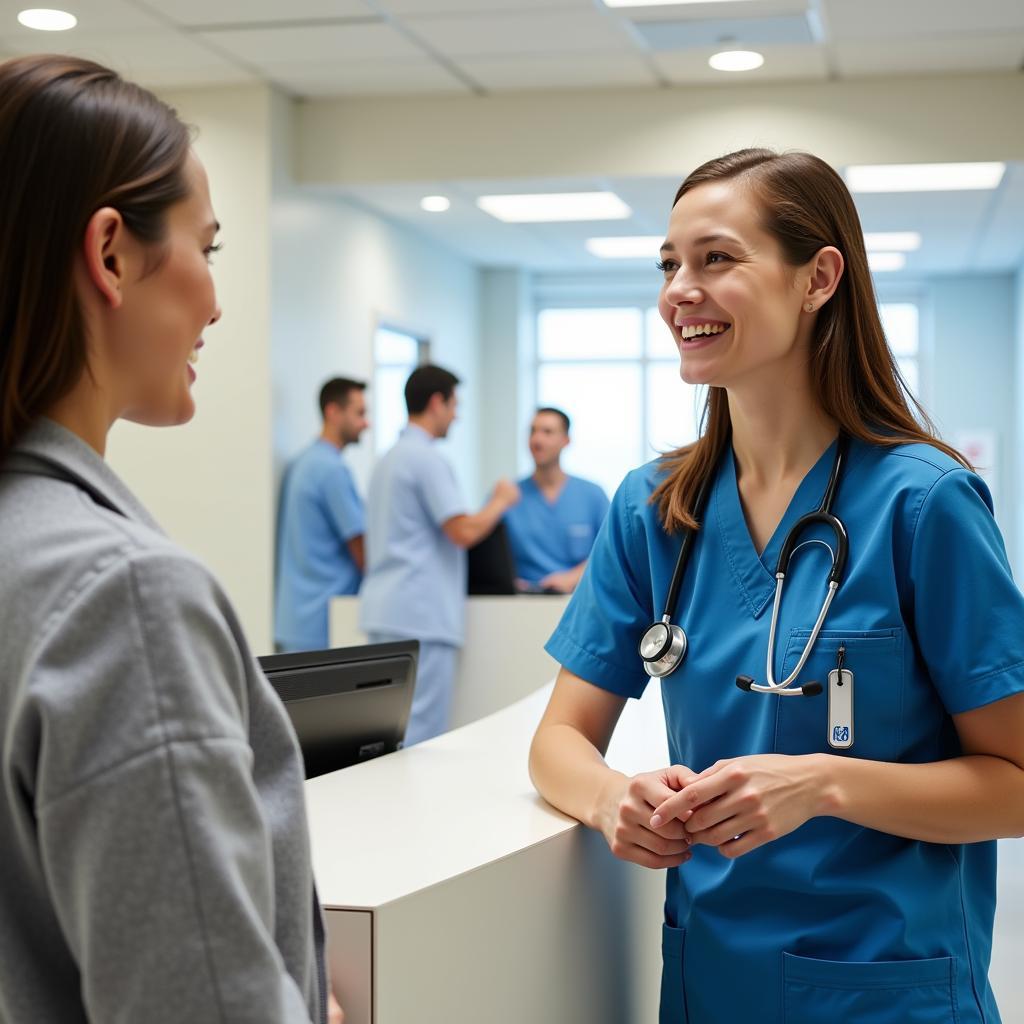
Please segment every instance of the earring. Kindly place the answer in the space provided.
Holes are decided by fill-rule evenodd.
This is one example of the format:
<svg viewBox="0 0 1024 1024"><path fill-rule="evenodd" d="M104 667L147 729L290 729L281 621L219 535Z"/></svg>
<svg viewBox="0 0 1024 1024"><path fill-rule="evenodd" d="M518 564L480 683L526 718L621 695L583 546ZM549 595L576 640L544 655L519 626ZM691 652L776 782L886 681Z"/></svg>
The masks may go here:
<svg viewBox="0 0 1024 1024"><path fill-rule="evenodd" d="M814 309L814 305L811 303L807 303L804 308L808 312L812 312Z"/></svg>

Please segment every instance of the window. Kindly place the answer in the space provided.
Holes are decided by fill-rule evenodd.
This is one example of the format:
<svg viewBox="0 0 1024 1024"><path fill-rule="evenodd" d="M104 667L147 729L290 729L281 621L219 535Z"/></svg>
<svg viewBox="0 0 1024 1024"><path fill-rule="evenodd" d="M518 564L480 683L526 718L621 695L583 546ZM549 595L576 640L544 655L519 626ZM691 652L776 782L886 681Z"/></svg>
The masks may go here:
<svg viewBox="0 0 1024 1024"><path fill-rule="evenodd" d="M908 302L884 302L879 305L880 315L884 331L908 390L913 397L920 399L919 338L919 310L916 303Z"/></svg>
<svg viewBox="0 0 1024 1024"><path fill-rule="evenodd" d="M406 331L381 324L377 328L374 338L374 369L371 420L373 424L374 450L378 456L393 446L407 419L404 397L405 382L415 367L429 360L429 342Z"/></svg>
<svg viewBox="0 0 1024 1024"><path fill-rule="evenodd" d="M677 347L655 306L626 304L606 307L544 307L539 310L537 324L536 404L563 408L573 421L573 441L562 462L568 472L597 481L611 495L626 472L661 453L695 441L705 391L680 380ZM910 394L920 397L919 306L911 300L881 303L880 314L885 333Z"/></svg>
<svg viewBox="0 0 1024 1024"><path fill-rule="evenodd" d="M625 305L616 307L544 308L538 314L537 349L537 405L563 408L573 421L573 441L562 462L568 472L596 481L611 495L626 472L665 451L692 442L697 435L699 391L679 378L679 358L671 335L655 307Z"/></svg>

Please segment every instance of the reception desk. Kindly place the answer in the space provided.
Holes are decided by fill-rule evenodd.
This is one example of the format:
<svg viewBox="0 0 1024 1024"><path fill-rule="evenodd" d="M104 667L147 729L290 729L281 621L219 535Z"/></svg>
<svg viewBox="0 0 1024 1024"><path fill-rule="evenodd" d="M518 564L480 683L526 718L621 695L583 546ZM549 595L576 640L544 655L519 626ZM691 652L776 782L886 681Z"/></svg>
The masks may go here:
<svg viewBox="0 0 1024 1024"><path fill-rule="evenodd" d="M665 876L613 859L602 837L552 809L537 796L527 774L528 747L551 688L547 687L499 712L416 747L307 782L315 873L327 916L332 977L350 1024L616 1024L656 1021L660 970L660 926ZM655 684L641 702L629 702L608 754L609 763L629 773L664 766L667 757L660 694Z"/></svg>
<svg viewBox="0 0 1024 1024"><path fill-rule="evenodd" d="M453 728L469 723L506 707L533 692L542 680L553 678L559 666L543 650L544 644L554 630L569 599L567 595L520 595L516 596L474 596L466 599L465 644L461 651L453 695L451 724ZM332 600L329 613L329 634L332 647L365 644L367 639L358 626L358 597L339 597Z"/></svg>

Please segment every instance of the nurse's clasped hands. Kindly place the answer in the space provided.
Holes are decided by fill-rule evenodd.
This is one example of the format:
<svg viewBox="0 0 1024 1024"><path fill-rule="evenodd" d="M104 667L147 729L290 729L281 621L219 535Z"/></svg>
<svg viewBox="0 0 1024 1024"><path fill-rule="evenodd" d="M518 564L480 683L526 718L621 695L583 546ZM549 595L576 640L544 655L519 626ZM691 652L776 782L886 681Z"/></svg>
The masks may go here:
<svg viewBox="0 0 1024 1024"><path fill-rule="evenodd" d="M689 778L680 790L668 796L657 806L646 824L661 838L678 836L680 826L692 842L716 847L724 857L735 858L795 830L811 818L824 813L828 799L826 777L818 754L800 755L760 754L718 761L696 776L682 768Z"/></svg>
<svg viewBox="0 0 1024 1024"><path fill-rule="evenodd" d="M662 827L655 829L650 826L651 815L659 806L663 806L685 786L699 777L684 766L673 766L665 769L629 777L614 773L614 777L601 793L598 821L611 851L617 858L655 869L675 867L688 861L692 855L690 848L692 841L685 828L684 819L666 819Z"/></svg>

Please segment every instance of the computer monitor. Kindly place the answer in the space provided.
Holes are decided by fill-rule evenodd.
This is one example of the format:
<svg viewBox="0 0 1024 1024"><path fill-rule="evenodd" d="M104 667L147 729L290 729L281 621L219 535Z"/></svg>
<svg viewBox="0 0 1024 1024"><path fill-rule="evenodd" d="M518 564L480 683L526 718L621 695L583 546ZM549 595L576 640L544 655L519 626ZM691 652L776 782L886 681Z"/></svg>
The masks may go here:
<svg viewBox="0 0 1024 1024"><path fill-rule="evenodd" d="M407 641L260 657L259 664L283 702L297 734L304 761L307 780L397 750L403 742L413 696L419 649L418 641Z"/></svg>
<svg viewBox="0 0 1024 1024"><path fill-rule="evenodd" d="M467 594L472 595L507 595L516 593L515 576L515 566L505 523L500 520L490 534L468 550L467 559Z"/></svg>

